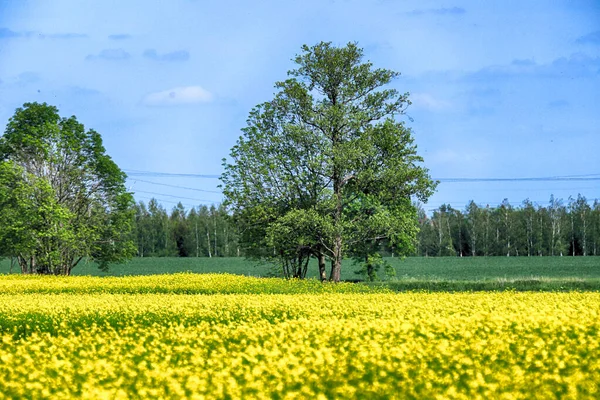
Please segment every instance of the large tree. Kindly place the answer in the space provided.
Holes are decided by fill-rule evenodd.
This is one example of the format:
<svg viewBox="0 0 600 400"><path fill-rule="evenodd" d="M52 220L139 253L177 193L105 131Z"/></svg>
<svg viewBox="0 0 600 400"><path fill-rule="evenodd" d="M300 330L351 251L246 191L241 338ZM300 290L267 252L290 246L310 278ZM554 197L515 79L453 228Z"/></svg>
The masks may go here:
<svg viewBox="0 0 600 400"><path fill-rule="evenodd" d="M8 123L4 134L0 139L0 247L3 253L17 258L23 273L58 274L69 275L74 267L83 259L97 261L101 268L107 268L109 262L118 262L130 257L135 253L131 232L134 214L132 196L125 188L125 175L105 152L100 135L92 130L87 130L75 117L61 118L56 108L45 103L26 103L22 108L18 108Z"/></svg>
<svg viewBox="0 0 600 400"><path fill-rule="evenodd" d="M312 47L302 46L302 53L294 58L297 68L289 71L287 80L275 84L277 91L273 100L260 104L252 110L242 135L231 151L229 162L224 162L223 187L226 198L240 224L243 242L258 255L269 255L274 231L285 232L288 225L300 218L299 210L307 212L301 219L296 236L301 242L294 247L319 259L320 277L324 278L325 258L331 259L330 280L340 281L341 260L347 252L362 253L366 260L381 239L389 239L407 252L416 234L417 221L416 210L411 201L413 197L426 202L435 186L416 151L411 131L399 118L409 104L408 95L391 88L382 88L399 75L394 71L373 68L372 63L363 61L363 51L353 42L341 48L322 42ZM290 240L278 240L278 244L284 244L289 252ZM274 252L286 253L275 246ZM310 216L314 216L314 222L306 221Z"/></svg>

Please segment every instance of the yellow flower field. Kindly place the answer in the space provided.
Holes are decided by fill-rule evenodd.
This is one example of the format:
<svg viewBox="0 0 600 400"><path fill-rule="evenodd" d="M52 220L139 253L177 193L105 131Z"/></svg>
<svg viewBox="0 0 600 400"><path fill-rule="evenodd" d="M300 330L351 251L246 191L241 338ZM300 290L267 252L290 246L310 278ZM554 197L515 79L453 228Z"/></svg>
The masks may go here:
<svg viewBox="0 0 600 400"><path fill-rule="evenodd" d="M332 285L220 275L175 275L128 278L54 277L0 277L0 398L261 398L455 398L459 399L494 398L600 398L600 293L525 293L507 292L485 293L395 293L377 292L350 285ZM217 290L201 293L212 284Z"/></svg>

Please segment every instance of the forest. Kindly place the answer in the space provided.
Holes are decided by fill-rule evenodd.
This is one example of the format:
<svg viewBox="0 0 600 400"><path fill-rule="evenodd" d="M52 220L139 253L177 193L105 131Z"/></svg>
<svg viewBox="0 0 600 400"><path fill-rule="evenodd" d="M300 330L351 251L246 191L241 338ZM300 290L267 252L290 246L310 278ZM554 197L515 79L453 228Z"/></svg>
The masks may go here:
<svg viewBox="0 0 600 400"><path fill-rule="evenodd" d="M600 201L589 202L583 195L562 200L551 196L548 205L542 206L525 200L519 204L512 204L506 199L496 208L470 201L465 209L460 210L444 204L427 215L423 205L418 204L419 233L413 247L407 254L426 257L443 256L593 256L600 252ZM174 256L187 257L233 257L246 255L238 239L240 233L223 205L200 206L187 210L179 203L170 212L154 199L147 203L139 202L135 207L135 239L138 257ZM380 244L379 253L385 256L393 256L394 252L385 241Z"/></svg>

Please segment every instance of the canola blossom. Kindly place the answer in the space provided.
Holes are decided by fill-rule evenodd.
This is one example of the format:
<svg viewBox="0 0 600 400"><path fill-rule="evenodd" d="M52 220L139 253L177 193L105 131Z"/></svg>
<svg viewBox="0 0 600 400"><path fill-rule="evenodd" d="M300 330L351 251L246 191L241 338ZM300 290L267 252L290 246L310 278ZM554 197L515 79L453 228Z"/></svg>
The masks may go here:
<svg viewBox="0 0 600 400"><path fill-rule="evenodd" d="M178 398L217 399L392 398L486 399L552 398L575 399L600 397L600 293L522 293L510 292L476 293L377 292L355 285L336 285L220 275L179 274L138 278L44 277L0 277L0 398Z"/></svg>

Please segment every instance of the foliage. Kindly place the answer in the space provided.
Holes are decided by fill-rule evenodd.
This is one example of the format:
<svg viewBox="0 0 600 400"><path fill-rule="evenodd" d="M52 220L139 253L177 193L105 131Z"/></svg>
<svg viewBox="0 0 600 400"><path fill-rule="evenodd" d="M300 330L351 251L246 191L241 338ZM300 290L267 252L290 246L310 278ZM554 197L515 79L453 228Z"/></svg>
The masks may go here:
<svg viewBox="0 0 600 400"><path fill-rule="evenodd" d="M477 205L474 201L469 202L464 212L448 205L443 205L434 210L430 219L421 209L419 218L420 232L418 236L417 255L432 256L559 256L567 255L576 256L600 255L600 204L597 200L591 203L582 194L576 197L569 197L567 204L552 195L546 207L536 204L527 199L519 206L514 206L506 199L497 207Z"/></svg>
<svg viewBox="0 0 600 400"><path fill-rule="evenodd" d="M23 273L56 274L70 275L71 271L82 259L87 258L98 261L100 268L106 269L109 263L122 261L133 255L133 243L130 236L133 215L132 210L133 198L125 189L125 175L105 152L100 135L92 130L85 130L75 117L61 118L56 108L47 104L28 103L18 109L8 123L4 134L0 140L0 253L16 257Z"/></svg>
<svg viewBox="0 0 600 400"><path fill-rule="evenodd" d="M560 199L556 199L547 206L542 206L527 199L519 205L513 205L506 200L499 208L470 201L463 211L445 204L432 211L430 216L418 202L410 206L417 210L418 231L416 239L412 239L415 227L414 214L399 212L385 216L381 208L373 210L374 204L361 200L348 205L347 216L361 214L361 224L356 226L356 234L361 229L363 234L376 231L371 226L388 233L392 224L396 224L396 231L406 235L368 241L347 241L346 251L361 263L365 260L363 250L374 251L385 257L405 253L423 256L545 256L554 255L584 256L600 255L600 203L580 195L569 198L565 208ZM288 262L293 261L295 253L289 249L327 244L333 235L329 217L312 210L292 210L288 216L283 216L268 229L267 215L255 212L234 222L223 205L216 207L200 206L185 212L183 244L189 256L229 256L258 254L263 258L279 262L278 277L283 274L281 252L289 254ZM136 206L136 234L139 257L179 255L176 245L178 239L175 231L174 216L182 207L175 207L169 212L152 199L147 206L142 202ZM252 251L247 252L239 243L247 244L255 237L263 238ZM255 229L239 222L249 224L251 215L257 216ZM307 276L315 276L311 269L314 263L309 262ZM501 213L509 216L508 226ZM342 273L343 278L350 279L350 275ZM552 204L556 205L558 211L552 211ZM507 245L510 238L510 252Z"/></svg>
<svg viewBox="0 0 600 400"><path fill-rule="evenodd" d="M137 252L138 257L223 257L240 256L240 250L238 244L238 229L233 224L223 205L209 207L205 205L195 207L188 211L181 203L177 204L170 213L153 198L147 204L140 202L134 206L135 210L135 225Z"/></svg>
<svg viewBox="0 0 600 400"><path fill-rule="evenodd" d="M365 279L372 282L379 280L378 271L383 267L386 278L391 278L396 276L396 272L392 265L379 254L377 253L370 253L366 258L360 265L361 268L354 273L361 275Z"/></svg>
<svg viewBox="0 0 600 400"><path fill-rule="evenodd" d="M364 257L377 241L394 236L405 236L400 242L410 242L416 231L416 212L409 203L412 196L425 201L435 187L417 154L410 129L397 120L409 103L408 94L400 95L396 89L381 89L400 74L384 69L373 69L371 62L363 62L363 51L352 43L340 48L322 42L312 47L303 46L301 54L294 59L297 68L288 72L289 78L275 85L278 90L273 100L259 105L252 110L242 136L231 150L231 162L224 161L223 192L243 231L241 238L249 254L261 257L270 257L269 233L286 225L301 212L306 213L297 229L307 229L295 236L299 241L286 240L287 249L275 253L276 257L288 256L291 260L310 255L318 258L322 277L325 257L331 260L330 280L339 281L343 255L361 250ZM383 231L374 229L384 217L399 217L402 223L388 223ZM314 223L308 223L309 216L315 218ZM400 226L406 230L387 229ZM361 241L370 244L361 247Z"/></svg>
<svg viewBox="0 0 600 400"><path fill-rule="evenodd" d="M101 288L110 289L119 279L17 277L24 284L18 288L0 283L0 393L7 398L148 398L451 398L542 398L589 399L599 397L600 365L599 315L600 293L581 293L338 293L340 286L308 281L263 279L263 287L298 287L300 294L216 294L205 296L151 292L143 294L103 294ZM195 285L220 287L254 285L255 279L206 276L207 282L195 281ZM43 286L37 281L65 283L78 290L71 294L26 293L28 289ZM159 284L168 277L147 277ZM183 283L190 278L184 275L172 278ZM95 294L85 294L86 288L100 288Z"/></svg>
<svg viewBox="0 0 600 400"><path fill-rule="evenodd" d="M329 218L325 217L314 210L292 210L268 226L266 230L266 244L273 249L283 269L283 276L295 278L305 278L308 270L308 264L315 249L326 246L332 237L334 228Z"/></svg>

